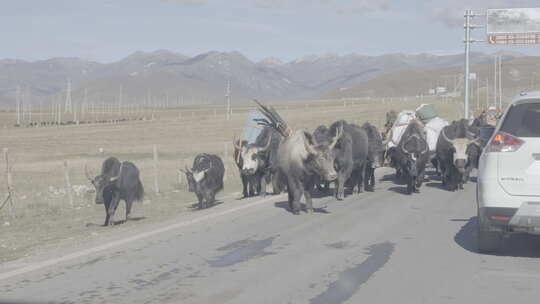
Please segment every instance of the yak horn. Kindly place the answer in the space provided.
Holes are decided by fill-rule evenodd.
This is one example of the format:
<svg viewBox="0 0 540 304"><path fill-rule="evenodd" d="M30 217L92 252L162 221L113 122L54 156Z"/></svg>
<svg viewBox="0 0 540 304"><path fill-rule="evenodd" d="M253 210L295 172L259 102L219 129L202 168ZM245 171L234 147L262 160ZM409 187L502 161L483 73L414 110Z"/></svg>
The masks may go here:
<svg viewBox="0 0 540 304"><path fill-rule="evenodd" d="M308 132L304 131L304 144L306 151L310 154L316 155L318 152L313 148L313 144L309 142L308 137L309 136L311 136Z"/></svg>
<svg viewBox="0 0 540 304"><path fill-rule="evenodd" d="M406 150L404 146L402 144L401 149L405 154L410 154L410 152Z"/></svg>
<svg viewBox="0 0 540 304"><path fill-rule="evenodd" d="M85 176L86 176L88 180L92 182L93 180L93 178L92 178L90 173L89 173L87 164L84 165L85 172Z"/></svg>
<svg viewBox="0 0 540 304"><path fill-rule="evenodd" d="M427 142L425 142L425 148L422 153L423 154L428 152L429 150L429 146Z"/></svg>
<svg viewBox="0 0 540 304"><path fill-rule="evenodd" d="M450 139L446 136L445 129L444 127L441 132L441 136L448 142L454 144L454 141Z"/></svg>
<svg viewBox="0 0 540 304"><path fill-rule="evenodd" d="M336 129L336 135L335 135L333 140L329 148L332 149L334 148L338 141L342 136L343 130L343 125L342 123L339 125L341 126Z"/></svg>
<svg viewBox="0 0 540 304"><path fill-rule="evenodd" d="M241 141L236 137L236 133L233 138L233 144L235 148L235 149L239 150L243 150L242 149L241 145L237 144Z"/></svg>
<svg viewBox="0 0 540 304"><path fill-rule="evenodd" d="M260 147L257 151L264 152L269 149L269 146L270 148L272 138L270 134L269 136L266 144L264 147Z"/></svg>
<svg viewBox="0 0 540 304"><path fill-rule="evenodd" d="M110 178L111 183L112 182L115 181L119 179L122 173L123 163L124 165L123 161L120 166L119 172L117 176L113 177Z"/></svg>
<svg viewBox="0 0 540 304"><path fill-rule="evenodd" d="M206 169L202 171L207 172L213 167L212 164L212 160L210 159L209 163L209 167Z"/></svg>
<svg viewBox="0 0 540 304"><path fill-rule="evenodd" d="M472 133L474 132L467 131L466 136L472 140L476 139L477 138L476 134Z"/></svg>

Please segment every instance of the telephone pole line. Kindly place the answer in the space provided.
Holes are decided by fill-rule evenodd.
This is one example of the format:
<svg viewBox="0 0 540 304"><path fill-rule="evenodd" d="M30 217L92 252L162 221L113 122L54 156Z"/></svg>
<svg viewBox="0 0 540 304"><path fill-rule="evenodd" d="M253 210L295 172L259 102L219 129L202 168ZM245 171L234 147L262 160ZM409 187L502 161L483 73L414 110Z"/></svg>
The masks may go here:
<svg viewBox="0 0 540 304"><path fill-rule="evenodd" d="M465 41L464 39L465 47L465 64L464 87L464 118L469 119L469 105L470 89L469 85L470 75L470 44L477 42L483 42L484 41L471 39L471 30L477 28L483 27L483 26L471 24L471 19L478 16L483 16L480 14L474 14L473 11L468 9L466 10L464 15L465 19L465 23L464 27L465 31Z"/></svg>
<svg viewBox="0 0 540 304"><path fill-rule="evenodd" d="M17 125L20 125L21 121L20 110L21 112L21 90L20 86L17 86L16 89L16 113Z"/></svg>
<svg viewBox="0 0 540 304"><path fill-rule="evenodd" d="M72 113L72 108L71 89L71 81L69 78L67 82L66 95L64 112L67 113Z"/></svg>
<svg viewBox="0 0 540 304"><path fill-rule="evenodd" d="M231 97L230 92L231 94L230 84L230 80L228 80L227 85L226 95L227 111L227 116L226 114L227 120L230 120L231 112Z"/></svg>

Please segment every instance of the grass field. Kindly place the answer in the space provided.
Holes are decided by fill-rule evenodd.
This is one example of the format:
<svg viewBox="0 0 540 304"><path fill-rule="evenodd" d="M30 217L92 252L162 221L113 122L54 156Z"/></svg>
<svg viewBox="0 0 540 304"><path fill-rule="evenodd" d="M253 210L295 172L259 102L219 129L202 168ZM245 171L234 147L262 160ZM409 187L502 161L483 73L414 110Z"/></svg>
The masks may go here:
<svg viewBox="0 0 540 304"><path fill-rule="evenodd" d="M104 206L94 204L93 194L87 192L83 186L90 187L84 173L85 163L97 174L104 159L110 155L133 162L139 167L146 192L145 202L134 205L132 216L140 219L112 228L118 230L170 218L182 212L194 212L190 205L195 202L195 196L185 190L185 186L178 183L178 174L176 169L191 164L194 156L199 152L214 153L225 157L226 173L225 190L217 197L226 198L239 198L241 190L238 172L232 158L232 141L234 134L240 134L247 118L247 111L256 107L250 104L235 106L230 120L226 120L223 107L210 105L200 106L190 106L153 110L154 120L137 120L114 124L93 124L35 128L13 127L14 113L5 111L0 113L4 126L0 131L0 147L9 149L12 168L15 204L11 216L9 205L0 210L0 263L27 255L42 247L53 246L63 240L70 239L77 243L110 232L111 228L100 227L104 220ZM322 101L281 103L275 105L279 113L295 128L306 128L311 131L320 124L328 124L339 119L360 123L368 121L380 127L384 124L385 114L388 110L414 109L419 103L435 102L441 116L450 120L461 116L460 103L423 100L402 100L384 103L378 100L366 101ZM64 160L68 163L72 186L82 189L71 206L66 194L63 165ZM159 157L159 194L154 192L153 144L157 146ZM6 191L6 176L2 173L0 177L0 197L4 198ZM116 213L116 221L124 218L123 202ZM6 166L1 162L0 167L4 172ZM104 152L100 153L98 148L103 148Z"/></svg>

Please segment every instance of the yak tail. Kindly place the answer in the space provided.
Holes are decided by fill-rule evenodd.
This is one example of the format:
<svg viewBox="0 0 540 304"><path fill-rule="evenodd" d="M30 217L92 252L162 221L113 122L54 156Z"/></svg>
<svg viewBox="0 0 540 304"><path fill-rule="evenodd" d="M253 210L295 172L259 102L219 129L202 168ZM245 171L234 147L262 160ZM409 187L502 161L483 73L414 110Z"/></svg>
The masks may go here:
<svg viewBox="0 0 540 304"><path fill-rule="evenodd" d="M138 183L140 184L136 187L135 200L138 201L142 201L144 197L144 188L142 184L139 179Z"/></svg>
<svg viewBox="0 0 540 304"><path fill-rule="evenodd" d="M266 126L271 127L278 132L284 137L289 137L292 133L292 131L286 122L277 112L274 108L270 106L266 106L262 104L256 99L254 101L259 107L260 112L267 118L265 119L255 119L258 125Z"/></svg>

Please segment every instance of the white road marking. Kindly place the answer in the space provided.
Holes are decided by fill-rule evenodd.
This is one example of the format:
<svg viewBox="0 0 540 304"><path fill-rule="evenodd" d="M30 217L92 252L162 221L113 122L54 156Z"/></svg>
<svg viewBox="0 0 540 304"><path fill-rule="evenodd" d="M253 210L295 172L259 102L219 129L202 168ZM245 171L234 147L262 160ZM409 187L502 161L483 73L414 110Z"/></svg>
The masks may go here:
<svg viewBox="0 0 540 304"><path fill-rule="evenodd" d="M149 237L158 234L179 228L188 226L236 212L263 204L273 200L279 199L284 197L284 195L280 195L278 196L274 196L258 201L220 212L208 214L194 219L181 222L130 237L120 240L114 241L98 246L79 251L56 258L32 264L10 271L0 273L0 281L13 277L41 269L53 265L71 260L116 247L135 241Z"/></svg>

